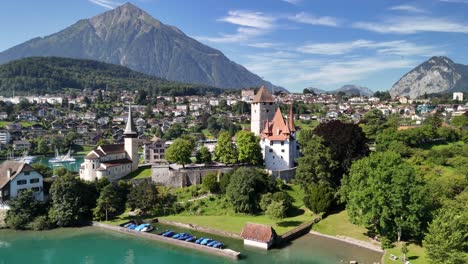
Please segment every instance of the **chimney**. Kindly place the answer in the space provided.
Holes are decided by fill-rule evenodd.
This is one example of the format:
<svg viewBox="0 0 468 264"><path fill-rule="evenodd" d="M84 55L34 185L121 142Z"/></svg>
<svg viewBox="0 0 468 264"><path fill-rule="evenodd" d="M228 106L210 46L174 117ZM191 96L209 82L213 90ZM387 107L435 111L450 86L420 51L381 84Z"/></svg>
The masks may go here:
<svg viewBox="0 0 468 264"><path fill-rule="evenodd" d="M8 179L10 179L12 175L12 170L13 169L9 168L8 167L7 174Z"/></svg>

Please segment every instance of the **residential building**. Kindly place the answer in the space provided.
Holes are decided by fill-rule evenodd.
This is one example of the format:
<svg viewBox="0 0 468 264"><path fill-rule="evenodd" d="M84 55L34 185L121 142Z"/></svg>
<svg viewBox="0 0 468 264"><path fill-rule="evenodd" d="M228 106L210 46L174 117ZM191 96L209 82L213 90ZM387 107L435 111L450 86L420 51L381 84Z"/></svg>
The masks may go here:
<svg viewBox="0 0 468 264"><path fill-rule="evenodd" d="M8 160L3 162L0 166L0 202L4 202L10 199L17 197L19 193L23 190L31 189L33 191L35 199L40 201L44 201L43 182L43 176L32 168L29 164L17 161L12 161Z"/></svg>
<svg viewBox="0 0 468 264"><path fill-rule="evenodd" d="M8 144L10 143L11 137L10 132L7 130L0 130L0 144Z"/></svg>
<svg viewBox="0 0 468 264"><path fill-rule="evenodd" d="M144 151L145 163L158 163L162 162L165 158L165 153L168 146L166 143L166 141L161 139L157 137L153 137L153 139L149 142L145 144L144 145Z"/></svg>
<svg viewBox="0 0 468 264"><path fill-rule="evenodd" d="M275 107L275 101L273 97L263 85L254 97L252 101L251 110L251 131L257 136L259 136L267 120L271 120L273 118Z"/></svg>
<svg viewBox="0 0 468 264"><path fill-rule="evenodd" d="M453 95L453 100L457 100L461 102L461 100L462 102L464 98L462 97L464 97L462 92L454 92Z"/></svg>

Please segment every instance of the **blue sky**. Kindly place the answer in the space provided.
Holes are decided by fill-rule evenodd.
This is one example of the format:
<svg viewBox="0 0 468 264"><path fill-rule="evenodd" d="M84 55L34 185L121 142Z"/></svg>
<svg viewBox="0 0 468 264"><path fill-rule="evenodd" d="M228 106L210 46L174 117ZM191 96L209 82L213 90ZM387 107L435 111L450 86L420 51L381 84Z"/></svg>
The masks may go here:
<svg viewBox="0 0 468 264"><path fill-rule="evenodd" d="M375 0L329 0L325 1L319 0L134 0L133 3L164 23L176 26L190 36L225 53L229 58L269 81L293 91L300 91L307 86L333 90L345 84L355 84L369 87L373 90L387 90L404 74L433 55L444 55L459 63L468 64L468 0L427 0L423 1ZM61 30L83 18L89 18L125 2L110 0L4 0L0 5L0 52L37 36L45 36Z"/></svg>

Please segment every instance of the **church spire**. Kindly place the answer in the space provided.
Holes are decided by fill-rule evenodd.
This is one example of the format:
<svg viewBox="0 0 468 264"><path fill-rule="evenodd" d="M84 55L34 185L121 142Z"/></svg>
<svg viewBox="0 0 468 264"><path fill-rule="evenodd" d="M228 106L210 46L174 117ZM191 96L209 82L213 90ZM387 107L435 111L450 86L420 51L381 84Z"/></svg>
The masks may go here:
<svg viewBox="0 0 468 264"><path fill-rule="evenodd" d="M127 137L136 137L137 135L136 130L135 132L135 127L132 120L131 109L131 105L129 105L128 116L128 117L125 130L124 131L124 136Z"/></svg>

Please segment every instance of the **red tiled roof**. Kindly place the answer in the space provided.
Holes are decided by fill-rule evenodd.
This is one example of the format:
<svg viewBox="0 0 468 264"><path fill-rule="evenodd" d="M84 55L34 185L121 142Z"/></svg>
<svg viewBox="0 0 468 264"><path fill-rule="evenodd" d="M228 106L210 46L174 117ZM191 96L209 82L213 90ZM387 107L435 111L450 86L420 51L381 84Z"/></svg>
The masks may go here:
<svg viewBox="0 0 468 264"><path fill-rule="evenodd" d="M273 119L271 122L267 121L266 124L265 128L262 133L261 137L266 138L270 140L285 140L289 139L291 132L288 127L288 126L285 121L280 110L280 108L277 108Z"/></svg>
<svg viewBox="0 0 468 264"><path fill-rule="evenodd" d="M267 243L275 236L275 232L272 228L271 226L260 224L250 223L246 223L241 233L241 237L245 239L252 240L260 242Z"/></svg>
<svg viewBox="0 0 468 264"><path fill-rule="evenodd" d="M261 86L259 90L253 99L253 103L264 103L262 102L274 103L275 101L273 97L264 86Z"/></svg>

